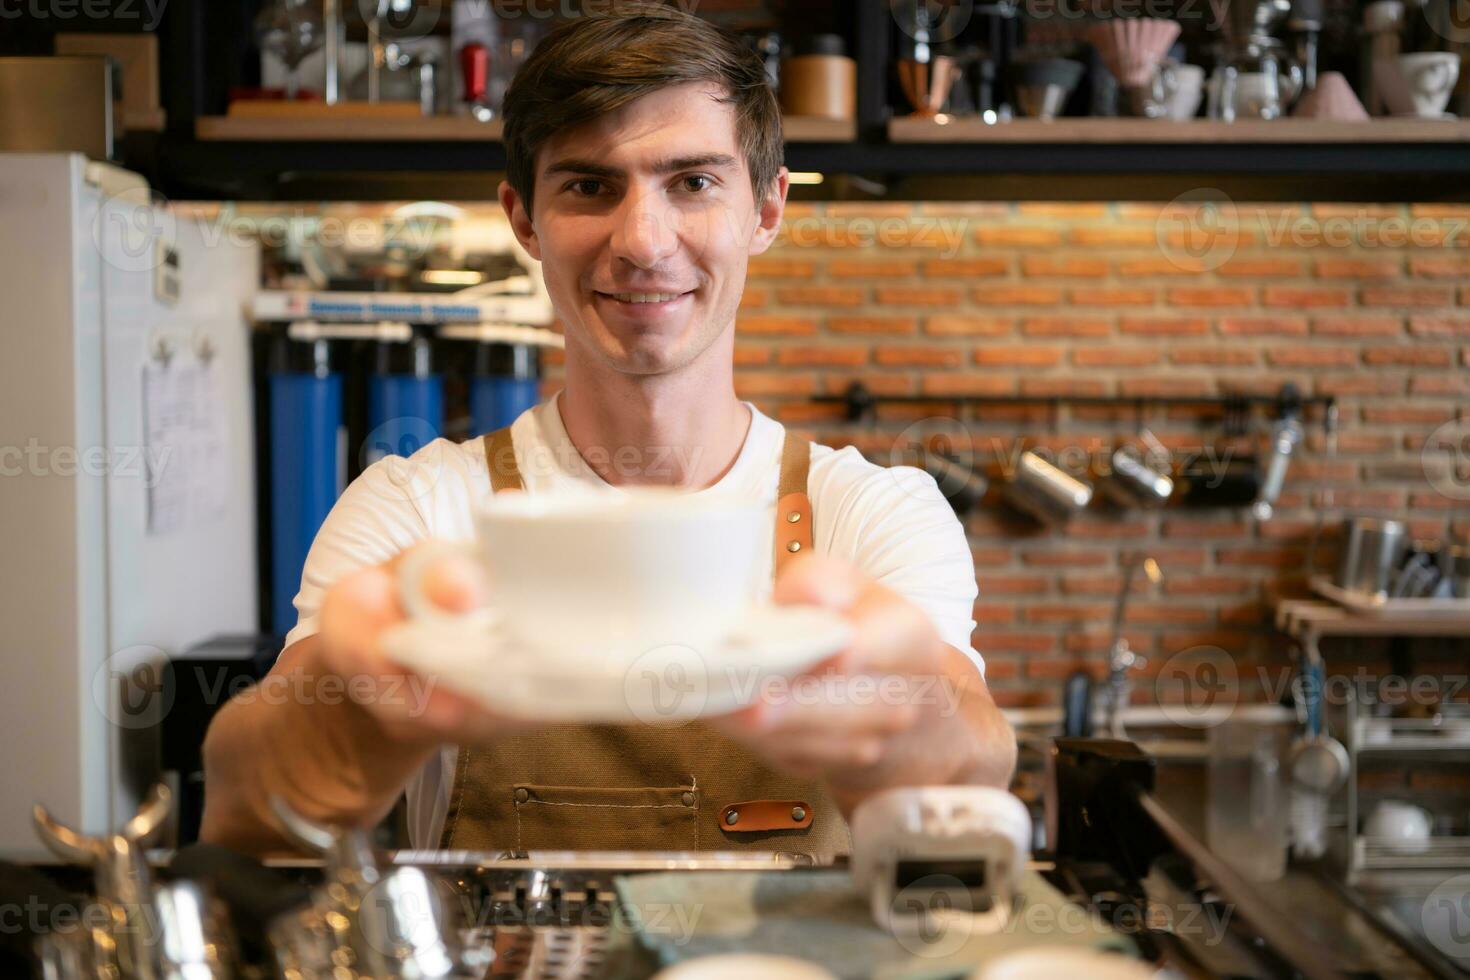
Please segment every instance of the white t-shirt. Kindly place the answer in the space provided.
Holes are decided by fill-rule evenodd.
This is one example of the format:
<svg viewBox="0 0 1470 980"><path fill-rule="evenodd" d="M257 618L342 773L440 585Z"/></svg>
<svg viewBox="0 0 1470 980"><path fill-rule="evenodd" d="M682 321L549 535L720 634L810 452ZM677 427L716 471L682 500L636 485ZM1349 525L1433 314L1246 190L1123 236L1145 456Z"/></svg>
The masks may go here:
<svg viewBox="0 0 1470 980"><path fill-rule="evenodd" d="M984 662L971 645L977 588L972 557L964 530L931 476L913 467L878 467L851 446L842 450L813 444L808 484L813 514L814 550L850 563L929 612L943 640L968 655L983 676ZM474 507L492 494L482 438L460 443L437 439L407 459L389 456L367 468L339 498L316 536L305 563L300 591L294 600L299 621L286 638L287 646L318 631L317 613L327 587L352 570L386 561L412 544L430 537L461 541L474 539ZM594 490L617 492L591 469L569 440L555 396L520 415L511 427L517 463L527 493ZM735 493L760 499L770 512L764 536L773 539L783 427L747 403L753 420L737 460L715 485L695 493ZM407 787L410 835L414 847L437 848L449 805L457 750L451 745L430 761ZM766 565L760 579L770 594L772 549L761 549Z"/></svg>

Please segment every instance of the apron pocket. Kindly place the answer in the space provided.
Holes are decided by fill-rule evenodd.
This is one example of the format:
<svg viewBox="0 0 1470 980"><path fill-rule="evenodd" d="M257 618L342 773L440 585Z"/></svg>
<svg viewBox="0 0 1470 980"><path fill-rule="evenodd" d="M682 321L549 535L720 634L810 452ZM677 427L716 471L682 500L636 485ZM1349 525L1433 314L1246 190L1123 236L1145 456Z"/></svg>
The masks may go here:
<svg viewBox="0 0 1470 980"><path fill-rule="evenodd" d="M698 791L692 786L628 788L616 787L576 787L517 784L512 789L519 850L698 850Z"/></svg>

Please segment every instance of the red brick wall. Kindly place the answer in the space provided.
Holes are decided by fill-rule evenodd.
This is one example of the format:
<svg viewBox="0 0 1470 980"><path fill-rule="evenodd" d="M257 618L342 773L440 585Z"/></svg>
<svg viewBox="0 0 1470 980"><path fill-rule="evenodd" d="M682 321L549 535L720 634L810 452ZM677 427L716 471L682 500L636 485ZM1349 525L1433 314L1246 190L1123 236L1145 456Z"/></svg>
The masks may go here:
<svg viewBox="0 0 1470 980"><path fill-rule="evenodd" d="M1055 702L1060 679L1079 665L1102 672L1120 557L1139 549L1159 560L1165 580L1137 596L1126 627L1130 641L1157 675L1181 652L1216 644L1231 657L1248 692L1264 666L1269 687L1279 688L1287 645L1269 626L1277 597L1305 595L1304 561L1316 514L1325 511L1333 527L1344 512L1407 516L1419 537L1470 536L1470 205L1229 205L1211 211L1153 203L974 203L792 204L778 246L752 262L737 335L737 390L776 418L830 445L856 444L876 460L911 463L906 434L918 418L949 419L939 430L967 440L992 479L992 493L968 521L980 588L975 645L986 655L992 685L1007 706ZM1328 456L1320 428L1312 425L1274 519L1261 524L1240 510L1122 511L1100 501L1064 530L1043 530L996 499L1006 466L1023 446L1098 454L1136 426L1134 411L997 406L964 413L949 399L958 394L1276 393L1284 382L1340 400L1338 454ZM1221 427L1194 408L1151 412L1147 423L1177 454L1242 448L1215 444ZM856 379L879 393L933 396L923 405L883 409L872 424L848 424L839 405L814 404L813 395L842 393ZM1415 643L1416 667L1466 677L1470 641ZM1379 673L1384 644L1336 644L1330 664L1339 673L1367 664ZM1135 691L1140 700L1177 693L1178 685L1143 683ZM321 212L339 221L363 211L352 205ZM243 208L240 221L274 212ZM546 391L560 384L553 365ZM1330 538L1321 564L1331 568Z"/></svg>
<svg viewBox="0 0 1470 980"><path fill-rule="evenodd" d="M1139 548L1160 560L1165 580L1136 597L1127 633L1156 672L1174 653L1202 644L1219 645L1247 676L1255 665L1283 663L1284 643L1268 629L1274 598L1303 593L1304 555L1317 508L1408 515L1417 535L1470 534L1470 478L1431 483L1425 468L1425 442L1442 424L1470 415L1470 269L1470 208L1441 206L1225 205L1211 213L1147 204L829 204L790 207L782 243L752 264L738 336L737 390L776 417L831 444L853 443L884 459L913 420L930 415L959 419L997 485L1016 443L1098 451L1134 428L1134 411L997 407L965 415L944 397L965 393L1207 394L1277 391L1285 381L1341 399L1338 453L1329 457L1317 426L1292 470L1276 519L1261 524L1239 510L1128 512L1098 503L1064 530L1044 531L991 497L968 521L980 585L975 642L987 657L992 685L1005 705L1052 703L1061 678L1077 665L1102 669L1120 555ZM855 379L877 392L933 395L930 405L884 409L873 426L846 424L838 407L812 404L815 393L840 393ZM1201 425L1199 410L1152 411L1147 422L1174 450L1214 445L1218 424ZM1430 468L1450 458L1431 451Z"/></svg>

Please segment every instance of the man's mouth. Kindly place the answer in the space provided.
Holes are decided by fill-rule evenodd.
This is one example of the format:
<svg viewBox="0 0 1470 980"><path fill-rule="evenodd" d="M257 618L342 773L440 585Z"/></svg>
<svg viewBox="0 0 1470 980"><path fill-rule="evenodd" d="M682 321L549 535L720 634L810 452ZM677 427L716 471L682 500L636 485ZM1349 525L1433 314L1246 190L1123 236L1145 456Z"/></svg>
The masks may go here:
<svg viewBox="0 0 1470 980"><path fill-rule="evenodd" d="M669 302L680 297L685 294L681 292L614 292L602 294L611 297L621 302L635 304L647 304Z"/></svg>

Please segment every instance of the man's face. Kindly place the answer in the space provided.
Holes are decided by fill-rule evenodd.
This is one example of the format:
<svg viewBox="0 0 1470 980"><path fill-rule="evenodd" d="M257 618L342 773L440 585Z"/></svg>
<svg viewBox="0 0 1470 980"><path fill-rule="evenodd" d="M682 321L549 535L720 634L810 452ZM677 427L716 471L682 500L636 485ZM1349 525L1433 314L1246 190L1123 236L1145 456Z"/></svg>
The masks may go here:
<svg viewBox="0 0 1470 980"><path fill-rule="evenodd" d="M768 248L779 226L786 188L786 171L763 203L755 200L747 164L737 144L734 108L717 100L721 93L713 84L693 83L658 90L619 110L557 135L541 148L536 163L533 215L528 221L519 196L502 184L501 199L524 246L540 262L551 299L569 341L616 371L652 376L675 371L696 360L732 328L745 280L748 258Z"/></svg>

